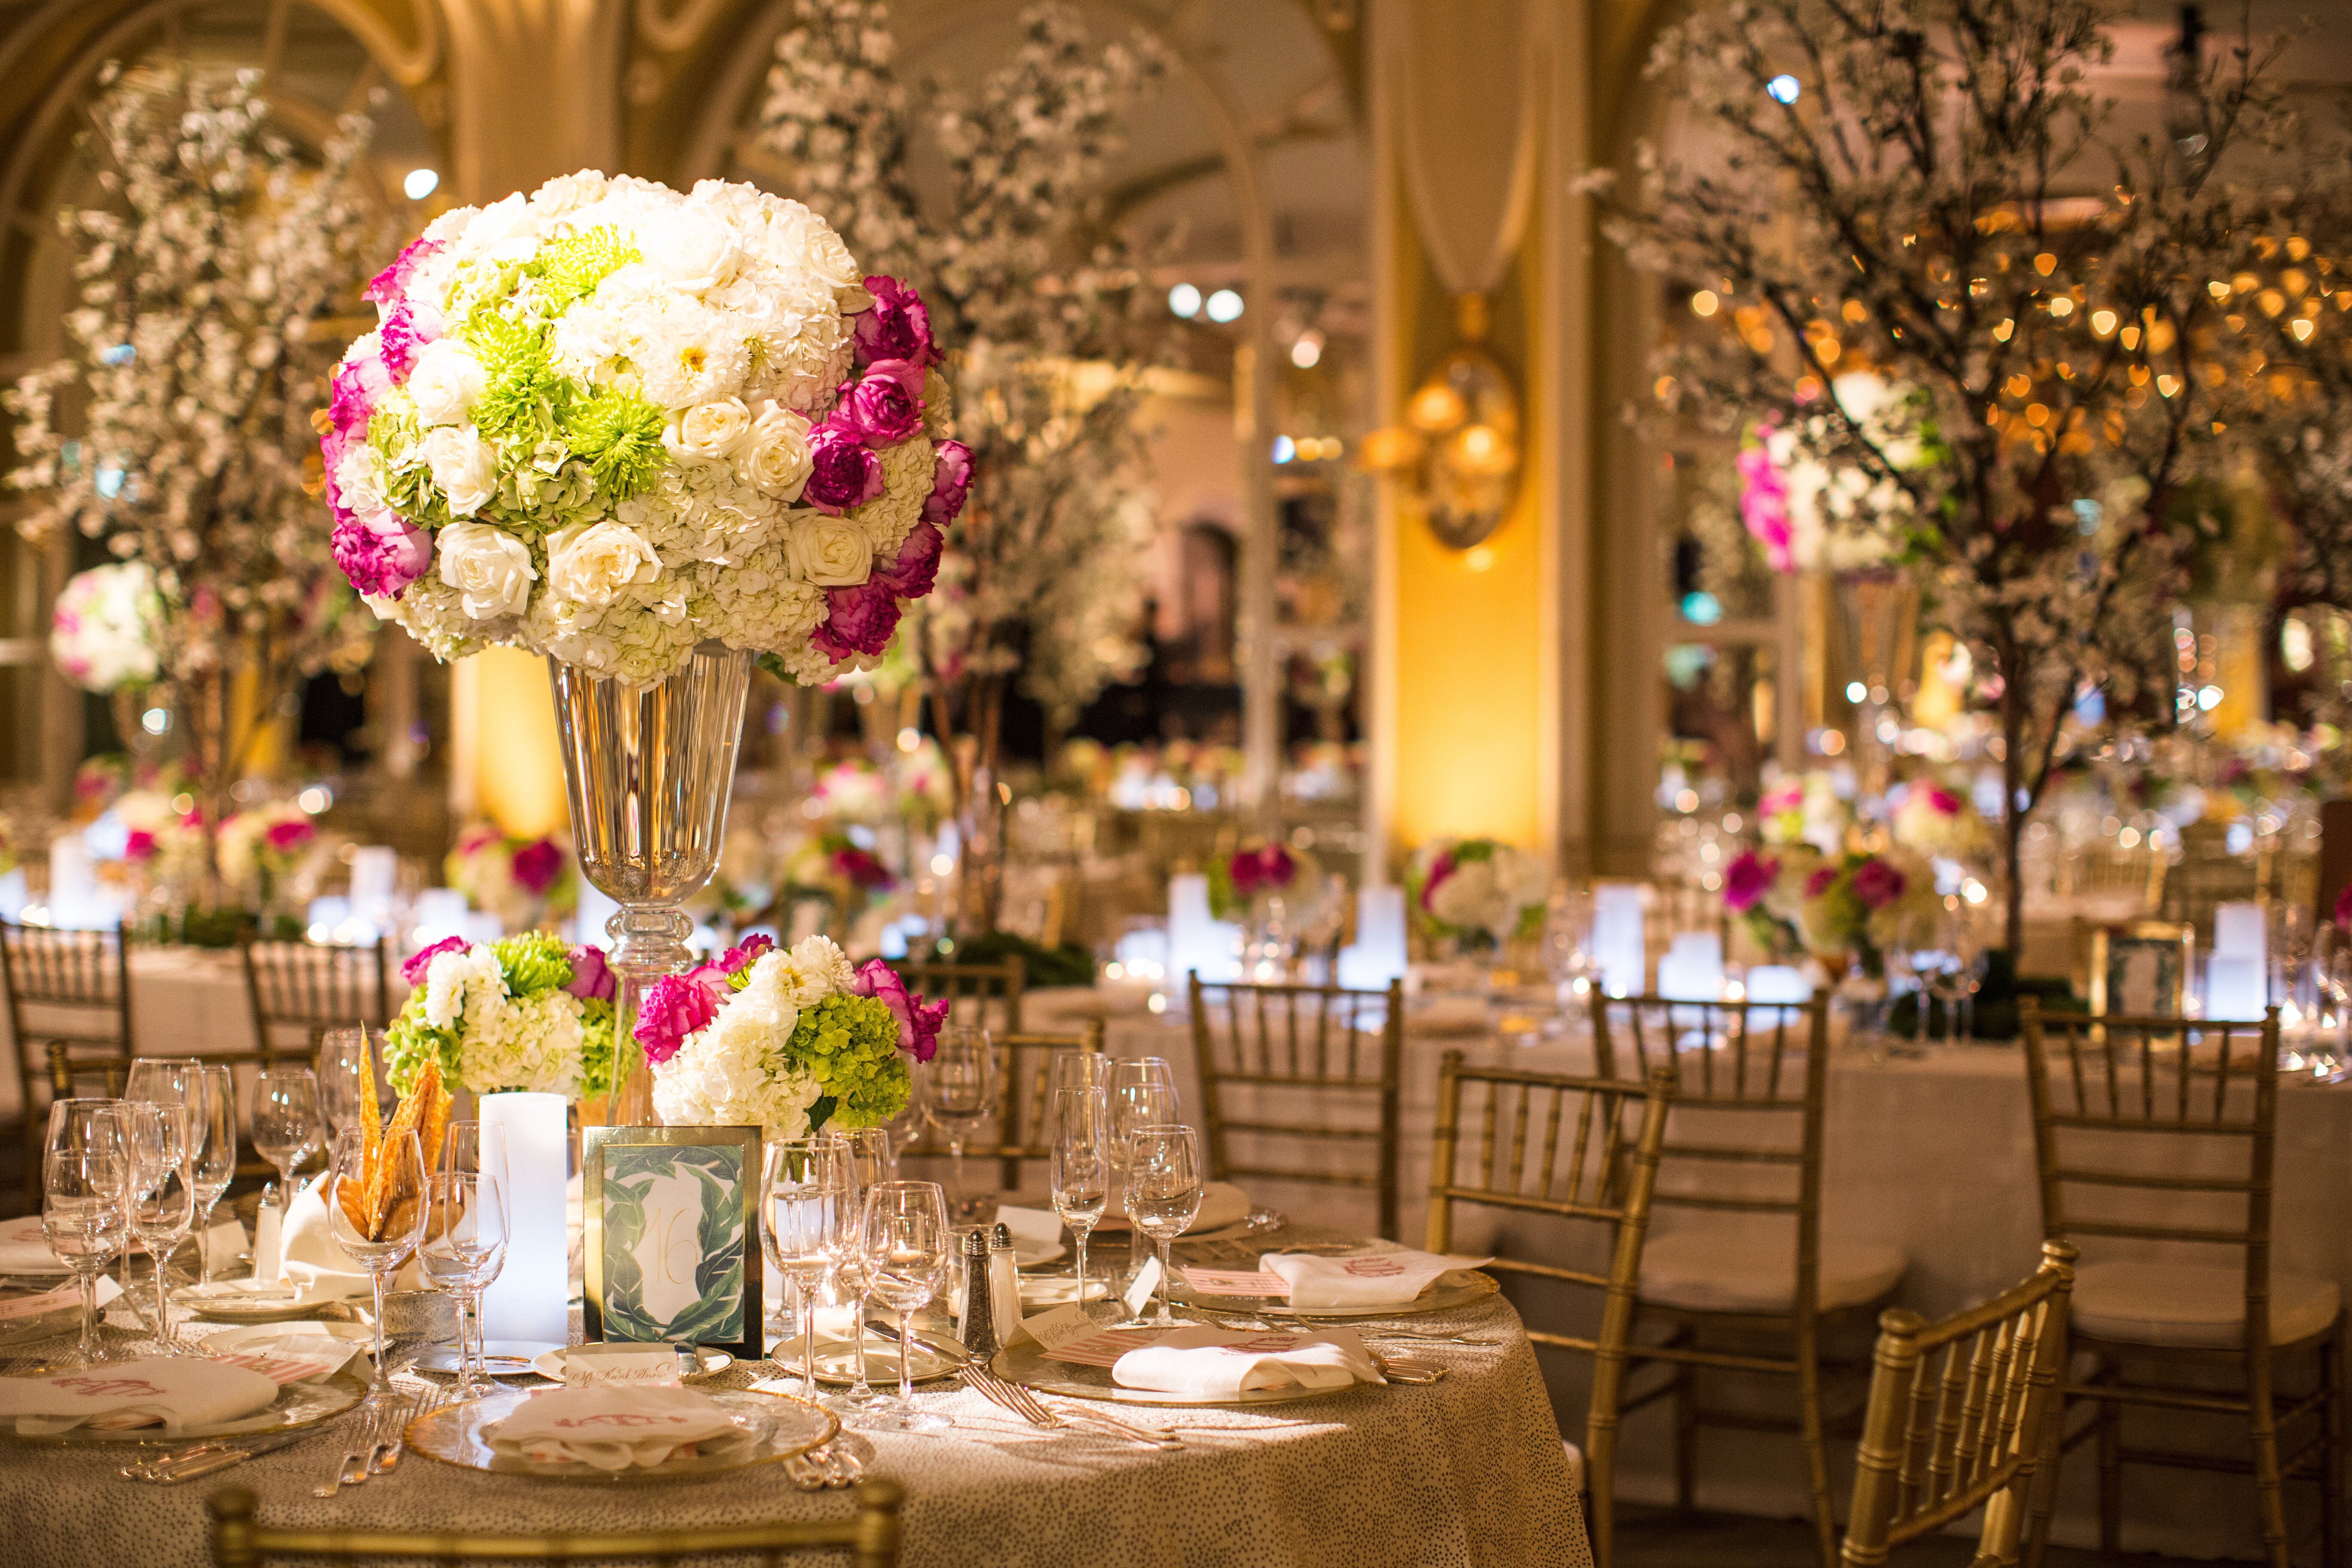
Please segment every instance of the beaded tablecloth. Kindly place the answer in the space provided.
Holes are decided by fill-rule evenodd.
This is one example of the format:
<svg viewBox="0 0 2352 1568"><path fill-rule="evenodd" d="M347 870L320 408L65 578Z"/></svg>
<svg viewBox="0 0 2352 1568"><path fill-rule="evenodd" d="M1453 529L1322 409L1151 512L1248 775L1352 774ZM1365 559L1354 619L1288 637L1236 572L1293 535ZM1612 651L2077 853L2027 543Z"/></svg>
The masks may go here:
<svg viewBox="0 0 2352 1568"><path fill-rule="evenodd" d="M1034 1429L958 1384L917 1399L953 1416L955 1429L939 1436L866 1433L877 1456L867 1470L906 1488L904 1562L910 1568L1120 1564L1122 1568L1283 1568L1319 1564L1539 1565L1587 1568L1591 1562L1565 1454L1530 1345L1509 1305L1493 1299L1460 1311L1413 1318L1414 1328L1488 1337L1495 1344L1414 1343L1411 1353L1450 1369L1435 1384L1369 1387L1251 1411L1191 1407L1153 1412L1181 1430L1185 1449L1165 1453L1080 1431ZM0 1565L197 1568L208 1562L203 1500L232 1482L255 1490L263 1521L297 1527L431 1528L491 1531L640 1530L845 1515L854 1507L846 1492L802 1492L774 1466L676 1484L625 1486L480 1475L412 1453L394 1471L322 1501L310 1492L342 1454L349 1416L292 1447L184 1486L157 1487L122 1479L123 1448L29 1447L0 1436ZM771 1363L734 1366L713 1382L739 1387L784 1375ZM63 1340L12 1348L5 1372L71 1347ZM136 1319L118 1310L105 1331L110 1343L137 1348Z"/></svg>

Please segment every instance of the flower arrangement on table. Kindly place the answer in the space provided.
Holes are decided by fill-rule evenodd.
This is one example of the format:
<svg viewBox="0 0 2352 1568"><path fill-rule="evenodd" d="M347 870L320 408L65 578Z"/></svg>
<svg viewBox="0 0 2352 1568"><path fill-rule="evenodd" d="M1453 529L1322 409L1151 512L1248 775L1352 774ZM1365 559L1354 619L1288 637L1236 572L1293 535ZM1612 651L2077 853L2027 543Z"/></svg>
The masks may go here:
<svg viewBox="0 0 2352 1568"><path fill-rule="evenodd" d="M957 810L953 768L936 738L925 734L912 749L897 752L889 767L898 812L911 830L927 834L936 831L940 824Z"/></svg>
<svg viewBox="0 0 2352 1568"><path fill-rule="evenodd" d="M232 814L221 823L215 837L215 850L218 872L224 886L250 908L272 911L285 880L299 868L319 840L311 816L290 803L275 803Z"/></svg>
<svg viewBox="0 0 2352 1568"><path fill-rule="evenodd" d="M92 566L68 579L55 599L50 638L52 659L60 673L86 690L102 694L143 687L156 680L160 673L155 628L163 612L151 567L140 560Z"/></svg>
<svg viewBox="0 0 2352 1568"><path fill-rule="evenodd" d="M1541 934L1551 879L1550 868L1532 854L1489 837L1465 839L1439 838L1417 850L1406 869L1406 891L1417 921L1427 933L1471 946L1496 945Z"/></svg>
<svg viewBox="0 0 2352 1568"><path fill-rule="evenodd" d="M137 788L120 793L108 806L125 828L121 858L150 888L165 887L193 890L207 870L208 844L200 811L175 805L176 795L161 789Z"/></svg>
<svg viewBox="0 0 2352 1568"><path fill-rule="evenodd" d="M509 834L493 824L478 824L462 831L445 862L445 875L449 887L465 893L471 906L492 914L510 931L529 928L547 919L570 913L577 906L578 880L569 845L557 834L530 837Z"/></svg>
<svg viewBox="0 0 2352 1568"><path fill-rule="evenodd" d="M1256 840L1244 846L1226 858L1210 863L1208 878L1212 912L1220 920L1233 920L1250 914L1264 898L1284 898L1293 916L1303 911L1294 900L1319 891L1319 877L1313 858L1277 840Z"/></svg>
<svg viewBox="0 0 2352 1568"><path fill-rule="evenodd" d="M1768 845L1810 844L1824 854L1840 853L1854 819L1853 806L1839 791L1836 779L1825 770L1813 770L1801 774L1785 776L1761 793L1756 810L1759 837Z"/></svg>
<svg viewBox="0 0 2352 1568"><path fill-rule="evenodd" d="M881 1125L903 1110L910 1097L913 1064L930 1060L950 1004L923 1002L879 959L856 968L828 938L812 935L787 951L759 936L682 976L664 977L649 993L634 1033L654 1068L654 1106L672 1124L759 1125L774 1139L809 1136L829 1125L854 1128Z"/></svg>
<svg viewBox="0 0 2352 1568"><path fill-rule="evenodd" d="M740 184L704 181L685 195L651 182L587 172L552 179L532 195L442 215L367 287L381 322L343 355L320 426L336 562L373 605L446 660L492 644L523 647L597 675L644 682L674 671L706 639L759 652L787 678L814 683L883 654L906 602L931 592L943 538L971 481L969 452L943 436L950 408L923 301L891 278L864 277L833 228L802 205Z"/></svg>
<svg viewBox="0 0 2352 1568"><path fill-rule="evenodd" d="M1773 571L1785 574L1815 570L1851 571L1884 564L1891 556L1886 530L1914 510L1910 494L1892 478L1874 475L1857 463L1833 461L1822 454L1834 450L1843 426L1824 408L1785 424L1766 423L1750 426L1736 462L1741 483L1739 508L1743 525L1763 548ZM1921 433L1923 398L1890 385L1874 373L1855 372L1835 377L1834 394L1852 419L1897 469L1918 468L1928 460L1930 438Z"/></svg>
<svg viewBox="0 0 2352 1568"><path fill-rule="evenodd" d="M832 901L838 919L845 927L855 920L871 900L891 891L897 881L887 867L870 850L842 831L810 833L787 861L784 875L787 895L818 895Z"/></svg>
<svg viewBox="0 0 2352 1568"><path fill-rule="evenodd" d="M839 761L817 775L809 796L823 818L835 822L874 826L887 819L892 806L890 783L870 761L860 755Z"/></svg>
<svg viewBox="0 0 2352 1568"><path fill-rule="evenodd" d="M408 958L401 975L415 989L386 1033L383 1055L390 1081L405 1095L426 1062L436 1063L442 1079L477 1094L512 1090L558 1093L573 1101L603 1096L611 1087L614 1038L614 978L601 950L592 945L570 946L548 932L527 932L484 943L450 936Z"/></svg>
<svg viewBox="0 0 2352 1568"><path fill-rule="evenodd" d="M1922 778L1910 781L1890 820L1891 834L1897 844L1928 857L1965 862L1991 846L1986 825L1967 796L1932 779Z"/></svg>
<svg viewBox="0 0 2352 1568"><path fill-rule="evenodd" d="M1925 948L1935 942L1942 909L1932 869L1920 856L1906 848L1825 857L1808 847L1797 846L1773 850L1747 850L1726 868L1724 899L1727 910L1746 921L1761 944L1779 956L1801 947L1831 970L1833 980L1856 963L1872 980L1883 977L1886 953Z"/></svg>

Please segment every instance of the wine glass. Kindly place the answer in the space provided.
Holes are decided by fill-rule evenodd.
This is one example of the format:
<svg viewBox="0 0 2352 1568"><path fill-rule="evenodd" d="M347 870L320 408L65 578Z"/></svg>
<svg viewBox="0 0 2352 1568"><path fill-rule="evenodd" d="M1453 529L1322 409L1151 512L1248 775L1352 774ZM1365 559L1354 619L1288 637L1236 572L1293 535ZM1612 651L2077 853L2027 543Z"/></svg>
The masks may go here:
<svg viewBox="0 0 2352 1568"><path fill-rule="evenodd" d="M866 1424L887 1429L926 1433L948 1430L953 1422L942 1413L919 1410L913 1402L911 1369L918 1346L912 1332L912 1314L938 1295L949 1274L952 1246L944 1192L937 1183L894 1181L878 1184L867 1195L858 1240L866 1278L873 1292L898 1311L899 1344L899 1385L896 1399L875 1413Z"/></svg>
<svg viewBox="0 0 2352 1568"><path fill-rule="evenodd" d="M1087 1248L1090 1234L1107 1208L1110 1178L1110 1142L1107 1090L1102 1086L1061 1088L1054 1097L1055 1138L1048 1164L1052 1204L1075 1239L1076 1253L1077 1303L1084 1311L1087 1297Z"/></svg>
<svg viewBox="0 0 2352 1568"><path fill-rule="evenodd" d="M375 1340L374 1397L389 1397L392 1389L384 1343L384 1300L389 1277L409 1258L426 1227L430 1195L416 1131L385 1132L378 1148L377 1175L383 1198L380 1210L368 1203L370 1164L362 1133L355 1130L336 1135L325 1196L331 1238L370 1274L373 1290Z"/></svg>
<svg viewBox="0 0 2352 1568"><path fill-rule="evenodd" d="M191 1113L193 1184L198 1213L194 1227L198 1248L199 1284L211 1283L214 1263L210 1256L210 1232L213 1211L236 1177L237 1148L235 1083L232 1069L225 1065L199 1064L191 1081L189 1106Z"/></svg>
<svg viewBox="0 0 2352 1568"><path fill-rule="evenodd" d="M1108 1093L1113 1171L1123 1173L1127 1168L1129 1142L1135 1129L1147 1124L1176 1122L1181 1111L1171 1063L1163 1058L1148 1057L1114 1063ZM1123 1279L1131 1280L1146 1256L1146 1241L1140 1227L1133 1224L1130 1212L1129 1259Z"/></svg>
<svg viewBox="0 0 2352 1568"><path fill-rule="evenodd" d="M1114 1062L1107 1053L1097 1050L1057 1050L1051 1053L1048 1083L1049 1092L1057 1093L1064 1089L1097 1088L1108 1089Z"/></svg>
<svg viewBox="0 0 2352 1568"><path fill-rule="evenodd" d="M148 1250L152 1267L155 1303L153 1337L160 1354L180 1354L168 1313L165 1260L187 1235L195 1216L191 1121L187 1106L139 1101L124 1103L131 1154L126 1197L130 1230Z"/></svg>
<svg viewBox="0 0 2352 1568"><path fill-rule="evenodd" d="M372 1068L379 1057L378 1041L370 1036L381 1034L358 1026L325 1029L317 1058L317 1082L321 1106L335 1137L358 1130L363 1081L380 1081L381 1075L368 1071L363 1079L363 1068Z"/></svg>
<svg viewBox="0 0 2352 1568"><path fill-rule="evenodd" d="M974 1132L994 1110L996 1070L994 1044L990 1031L975 1026L959 1025L949 1027L939 1040L936 1054L922 1076L928 1092L927 1110L949 1142L951 1157L951 1182L956 1216L960 1224L987 1217L985 1213L966 1213L988 1206L966 1193L963 1150Z"/></svg>
<svg viewBox="0 0 2352 1568"><path fill-rule="evenodd" d="M252 1140L257 1151L278 1169L283 1202L292 1203L294 1168L321 1145L319 1085L312 1068L272 1066L258 1073L253 1095L249 1121Z"/></svg>
<svg viewBox="0 0 2352 1568"><path fill-rule="evenodd" d="M852 1174L847 1147L838 1139L814 1138L769 1143L765 1152L761 1232L768 1260L792 1286L794 1310L802 1331L804 1397L816 1401L819 1393L814 1372L815 1290L856 1237L850 1215Z"/></svg>
<svg viewBox="0 0 2352 1568"><path fill-rule="evenodd" d="M1160 1310L1152 1326L1165 1328L1177 1327L1171 1302L1171 1246L1197 1217L1202 1199L1202 1163L1196 1130L1183 1124L1155 1124L1138 1129L1131 1139L1129 1206L1131 1215L1157 1244L1160 1272Z"/></svg>
<svg viewBox="0 0 2352 1568"><path fill-rule="evenodd" d="M196 1086L201 1075L201 1064L193 1058L141 1058L130 1063L123 1096L124 1102L184 1106L194 1110L191 1095L201 1092ZM125 1249L123 1288L129 1289L129 1255ZM160 1268L167 1266L169 1259L152 1259Z"/></svg>
<svg viewBox="0 0 2352 1568"><path fill-rule="evenodd" d="M457 1301L458 1394L464 1398L490 1391L494 1386L477 1374L488 1372L479 1337L479 1299L484 1289L500 1274L510 1234L503 1128L468 1121L451 1122L430 1182L430 1226L416 1252L422 1272Z"/></svg>
<svg viewBox="0 0 2352 1568"><path fill-rule="evenodd" d="M854 1310L852 1324L855 1350L855 1381L845 1391L824 1401L830 1408L847 1413L861 1411L882 1397L868 1381L866 1320L872 1295L871 1285L865 1273L862 1252L853 1236L836 1262L835 1279ZM830 1134L843 1143L847 1154L851 1179L850 1225L861 1226L866 1194L881 1183L896 1179L897 1161L889 1129L878 1127L837 1130Z"/></svg>
<svg viewBox="0 0 2352 1568"><path fill-rule="evenodd" d="M71 1365L90 1365L100 1359L95 1285L107 1262L124 1247L127 1220L125 1200L130 1158L121 1101L69 1098L51 1104L44 1158L44 1234L51 1250L75 1276L81 1293L80 1335Z"/></svg>

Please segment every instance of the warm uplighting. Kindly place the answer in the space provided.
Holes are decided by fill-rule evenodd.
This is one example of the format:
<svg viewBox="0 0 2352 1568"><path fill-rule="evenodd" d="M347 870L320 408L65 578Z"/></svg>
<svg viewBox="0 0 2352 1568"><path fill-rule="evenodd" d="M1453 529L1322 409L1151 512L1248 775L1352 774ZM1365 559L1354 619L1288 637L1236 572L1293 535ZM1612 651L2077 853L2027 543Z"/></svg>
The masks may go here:
<svg viewBox="0 0 2352 1568"><path fill-rule="evenodd" d="M1466 416L1466 407L1462 397L1452 386L1441 382L1432 382L1420 389L1407 405L1407 418L1413 426L1431 434L1442 434L1452 430L1462 424Z"/></svg>
<svg viewBox="0 0 2352 1568"><path fill-rule="evenodd" d="M1202 307L1202 295L1197 287L1188 282L1181 282L1171 288L1168 296L1168 302L1171 311L1177 316L1189 319L1198 316Z"/></svg>

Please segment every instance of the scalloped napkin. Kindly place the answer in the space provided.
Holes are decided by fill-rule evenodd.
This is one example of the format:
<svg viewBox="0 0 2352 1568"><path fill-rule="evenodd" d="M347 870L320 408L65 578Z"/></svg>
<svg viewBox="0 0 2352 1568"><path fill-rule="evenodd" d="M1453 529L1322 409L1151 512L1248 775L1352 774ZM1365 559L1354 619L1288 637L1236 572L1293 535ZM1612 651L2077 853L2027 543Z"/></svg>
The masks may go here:
<svg viewBox="0 0 2352 1568"><path fill-rule="evenodd" d="M1308 1311L1406 1304L1447 1270L1480 1268L1492 1258L1457 1257L1414 1250L1339 1258L1268 1252L1261 1257L1260 1268L1289 1281L1289 1304L1294 1310Z"/></svg>
<svg viewBox="0 0 2352 1568"><path fill-rule="evenodd" d="M15 1418L19 1435L51 1435L89 1423L114 1428L161 1423L166 1434L239 1419L268 1408L277 1401L281 1382L269 1374L223 1360L194 1357L153 1357L60 1372L41 1377L0 1379L0 1418Z"/></svg>
<svg viewBox="0 0 2352 1568"><path fill-rule="evenodd" d="M1113 1380L1122 1387L1215 1398L1234 1398L1244 1391L1303 1386L1309 1389L1335 1388L1357 1382L1381 1384L1386 1380L1354 1331L1250 1332L1201 1327L1180 1330L1120 1356L1112 1368Z"/></svg>
<svg viewBox="0 0 2352 1568"><path fill-rule="evenodd" d="M678 1386L641 1384L605 1384L569 1386L533 1394L511 1415L483 1430L495 1452L540 1463L574 1462L609 1472L659 1465L684 1453L709 1452L752 1439L722 1408L702 1393Z"/></svg>

